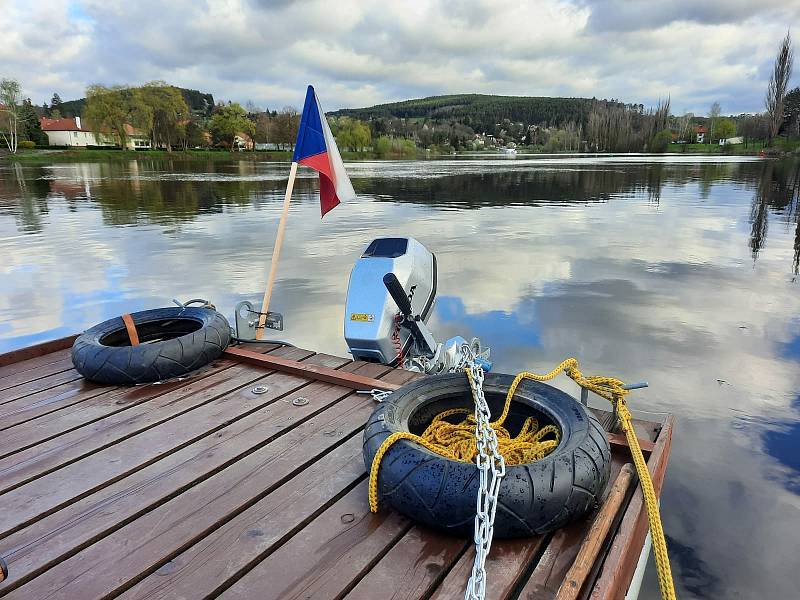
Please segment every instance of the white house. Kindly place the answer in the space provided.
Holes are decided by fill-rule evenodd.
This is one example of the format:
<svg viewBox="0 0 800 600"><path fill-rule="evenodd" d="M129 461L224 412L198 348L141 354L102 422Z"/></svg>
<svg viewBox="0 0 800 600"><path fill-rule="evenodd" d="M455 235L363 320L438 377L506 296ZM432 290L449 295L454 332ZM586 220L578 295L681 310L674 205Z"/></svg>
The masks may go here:
<svg viewBox="0 0 800 600"><path fill-rule="evenodd" d="M84 147L91 146L102 146L113 147L118 145L116 139L110 134L96 134L90 129L83 127L80 117L52 119L47 117L40 117L41 130L48 136L49 145L54 146ZM150 148L150 142L148 138L131 126L126 124L125 127L129 137L127 146L129 150Z"/></svg>
<svg viewBox="0 0 800 600"><path fill-rule="evenodd" d="M41 117L40 122L43 132L47 135L50 146L61 146L80 147L105 145L110 146L114 144L109 141L104 143L98 141L94 133L90 130L82 127L80 117L52 119L45 117Z"/></svg>
<svg viewBox="0 0 800 600"><path fill-rule="evenodd" d="M733 144L739 144L743 143L743 136L735 136L737 137L725 138L721 138L719 141L719 145L723 146Z"/></svg>
<svg viewBox="0 0 800 600"><path fill-rule="evenodd" d="M702 125L695 128L696 143L701 144L705 142L705 136L707 132L706 128Z"/></svg>

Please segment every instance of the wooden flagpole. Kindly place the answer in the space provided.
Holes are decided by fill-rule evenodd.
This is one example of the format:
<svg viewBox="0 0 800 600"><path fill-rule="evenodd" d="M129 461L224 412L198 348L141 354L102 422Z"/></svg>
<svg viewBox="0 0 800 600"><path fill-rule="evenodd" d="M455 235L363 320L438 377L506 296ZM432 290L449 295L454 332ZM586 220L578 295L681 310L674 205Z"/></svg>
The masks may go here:
<svg viewBox="0 0 800 600"><path fill-rule="evenodd" d="M265 327L266 315L268 311L277 269L280 253L285 231L285 227L295 179L299 163L292 161L284 201L282 212L278 227L267 285L262 303L261 313L256 331L256 339L259 340L263 337Z"/></svg>

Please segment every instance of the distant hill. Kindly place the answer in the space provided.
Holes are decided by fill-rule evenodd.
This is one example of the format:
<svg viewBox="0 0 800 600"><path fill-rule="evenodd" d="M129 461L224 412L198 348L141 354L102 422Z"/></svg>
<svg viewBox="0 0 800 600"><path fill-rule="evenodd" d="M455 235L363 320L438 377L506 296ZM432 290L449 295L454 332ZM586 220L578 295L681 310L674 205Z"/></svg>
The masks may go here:
<svg viewBox="0 0 800 600"><path fill-rule="evenodd" d="M583 98L536 97L486 95L481 94L464 94L435 96L378 105L366 108L344 109L331 113L336 116L347 116L364 120L386 118L429 119L442 121L451 120L465 124L477 131L490 131L504 119L527 124L547 123L551 125L558 125L570 121L586 123L590 110L596 100Z"/></svg>
<svg viewBox="0 0 800 600"><path fill-rule="evenodd" d="M181 88L176 88L180 90L184 98L192 113L197 116L210 116L214 106L213 94L205 93L196 90ZM63 117L70 117L81 116L85 107L86 102L85 98L75 100L65 101L61 102L60 111Z"/></svg>

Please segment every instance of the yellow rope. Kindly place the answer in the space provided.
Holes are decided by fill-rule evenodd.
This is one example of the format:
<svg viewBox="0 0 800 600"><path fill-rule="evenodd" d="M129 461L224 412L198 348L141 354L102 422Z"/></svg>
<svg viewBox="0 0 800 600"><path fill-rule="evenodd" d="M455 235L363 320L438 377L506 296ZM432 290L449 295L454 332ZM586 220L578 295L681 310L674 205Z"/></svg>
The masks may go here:
<svg viewBox="0 0 800 600"><path fill-rule="evenodd" d="M508 391L503 410L499 418L491 424L497 435L499 450L508 465L521 464L541 459L558 447L561 432L554 426L549 425L539 429L537 420L532 417L527 418L518 436L513 439L503 426L518 385L525 379L543 382L550 381L563 372L581 386L610 401L615 409L628 443L642 488L649 524L662 600L677 600L674 587L664 534L660 518L657 496L632 423L632 416L625 402L625 397L629 392L622 381L613 377L596 376L584 377L575 358L569 358L544 375L522 372L517 375ZM464 462L473 462L477 453L474 417L468 409L450 409L437 415L421 436L406 432L396 432L387 437L377 451L371 465L369 480L369 505L373 513L378 511L378 473L382 459L392 445L402 439L412 441L441 456ZM444 419L455 414L467 414L467 418L459 423L451 423ZM474 394L474 386L469 370L467 376ZM543 440L547 435L553 438Z"/></svg>

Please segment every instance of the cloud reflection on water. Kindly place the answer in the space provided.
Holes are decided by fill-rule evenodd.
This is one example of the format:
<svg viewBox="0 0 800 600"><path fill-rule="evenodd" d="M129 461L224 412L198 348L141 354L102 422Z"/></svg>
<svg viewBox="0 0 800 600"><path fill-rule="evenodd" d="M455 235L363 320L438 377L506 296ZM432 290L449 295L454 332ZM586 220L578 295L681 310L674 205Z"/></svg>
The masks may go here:
<svg viewBox="0 0 800 600"><path fill-rule="evenodd" d="M439 337L479 335L492 349L497 369L508 372L548 369L568 355L577 355L587 371L650 381L651 387L632 396L633 408L677 413L675 442L663 498L665 528L671 535L682 597L792 598L800 582L794 558L799 525L800 377L800 298L795 277L798 249L797 163L718 158L640 156L498 160L461 159L424 162L365 162L348 164L359 198L320 221L313 177L304 176L297 184L273 307L285 313L286 336L302 346L343 355L342 318L349 268L372 237L412 234L438 254L440 299L430 325ZM0 167L0 351L81 329L122 312L171 303L171 298L208 297L229 315L237 301L261 296L282 198L286 164L244 162L144 162ZM642 598L655 597L652 580ZM569 381L556 384L574 393Z"/></svg>

